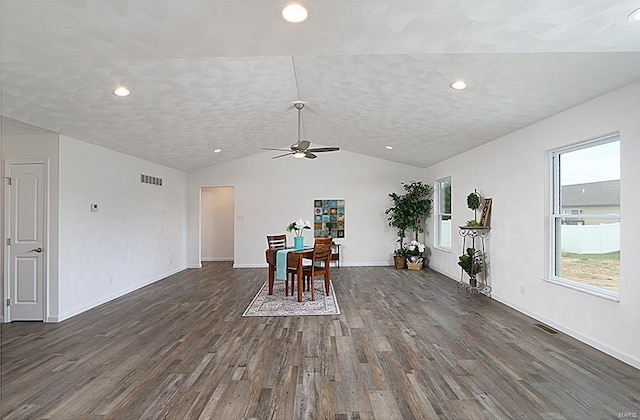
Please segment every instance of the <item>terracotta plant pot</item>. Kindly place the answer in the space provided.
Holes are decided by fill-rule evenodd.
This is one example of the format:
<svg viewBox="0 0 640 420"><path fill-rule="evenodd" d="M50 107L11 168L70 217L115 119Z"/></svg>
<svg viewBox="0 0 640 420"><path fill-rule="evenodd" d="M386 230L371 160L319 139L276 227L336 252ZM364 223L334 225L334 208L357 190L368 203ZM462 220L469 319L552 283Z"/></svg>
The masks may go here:
<svg viewBox="0 0 640 420"><path fill-rule="evenodd" d="M405 269L406 267L406 260L404 256L394 256L394 262L395 268L400 269Z"/></svg>

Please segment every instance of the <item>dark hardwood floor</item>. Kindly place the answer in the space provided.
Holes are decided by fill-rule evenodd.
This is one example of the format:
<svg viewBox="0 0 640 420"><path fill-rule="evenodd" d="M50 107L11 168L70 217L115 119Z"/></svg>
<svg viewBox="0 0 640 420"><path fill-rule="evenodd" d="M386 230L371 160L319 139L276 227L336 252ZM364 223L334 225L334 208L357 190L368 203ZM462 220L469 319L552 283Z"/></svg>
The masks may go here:
<svg viewBox="0 0 640 420"><path fill-rule="evenodd" d="M202 270L187 270L58 324L16 323L2 325L2 384L1 419L232 419L245 418L268 419L482 419L486 418L555 419L640 418L640 371L563 334L550 334L535 326L535 321L486 297L458 295L456 283L430 271L412 271L381 267L340 268L331 271L341 311L341 316L246 318L240 316L267 277L267 269L232 269L230 263L205 263Z"/></svg>

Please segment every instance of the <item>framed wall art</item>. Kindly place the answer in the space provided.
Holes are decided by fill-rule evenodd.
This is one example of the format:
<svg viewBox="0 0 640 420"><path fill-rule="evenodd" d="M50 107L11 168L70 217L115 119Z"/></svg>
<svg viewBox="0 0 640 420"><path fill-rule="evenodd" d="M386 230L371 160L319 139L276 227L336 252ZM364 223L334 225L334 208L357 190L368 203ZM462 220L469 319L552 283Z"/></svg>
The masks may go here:
<svg viewBox="0 0 640 420"><path fill-rule="evenodd" d="M344 238L345 234L345 199L314 199L314 237L327 238L327 237L340 238Z"/></svg>

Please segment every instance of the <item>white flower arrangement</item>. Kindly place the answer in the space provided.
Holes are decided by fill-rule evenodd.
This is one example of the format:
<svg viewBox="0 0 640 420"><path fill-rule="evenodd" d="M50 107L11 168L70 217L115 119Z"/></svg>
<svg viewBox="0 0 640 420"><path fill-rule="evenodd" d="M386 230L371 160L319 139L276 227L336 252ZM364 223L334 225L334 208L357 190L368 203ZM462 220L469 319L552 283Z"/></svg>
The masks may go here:
<svg viewBox="0 0 640 420"><path fill-rule="evenodd" d="M306 229L311 229L311 222L308 220L299 219L291 222L287 227L287 231L291 232L295 232L295 236L300 237L304 236L303 235L303 231Z"/></svg>
<svg viewBox="0 0 640 420"><path fill-rule="evenodd" d="M417 241L414 240L409 243L405 245L405 255L408 257L421 257L425 250L425 245Z"/></svg>

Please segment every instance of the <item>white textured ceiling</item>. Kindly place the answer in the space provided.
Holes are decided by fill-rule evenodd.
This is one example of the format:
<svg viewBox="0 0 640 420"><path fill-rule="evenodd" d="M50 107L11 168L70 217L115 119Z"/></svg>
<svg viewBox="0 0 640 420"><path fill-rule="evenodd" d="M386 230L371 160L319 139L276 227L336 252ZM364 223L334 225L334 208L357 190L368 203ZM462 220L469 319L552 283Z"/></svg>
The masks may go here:
<svg viewBox="0 0 640 420"><path fill-rule="evenodd" d="M339 146L346 150L420 167L424 167L528 125L604 93L640 79L640 23L629 23L625 17L640 4L640 0L567 0L405 1L309 0L310 19L302 25L286 24L278 15L284 2L264 0L26 1L1 0L1 115L185 171L189 171L262 152L267 160L276 153L260 151L260 147L287 147L296 140L296 115L290 103L299 98L310 103L304 113L304 134L314 145ZM117 98L110 92L122 83L133 91L129 98ZM464 78L470 87L460 93L449 88L450 81ZM15 131L3 118L3 133ZM396 147L392 152L384 148L387 143Z"/></svg>

